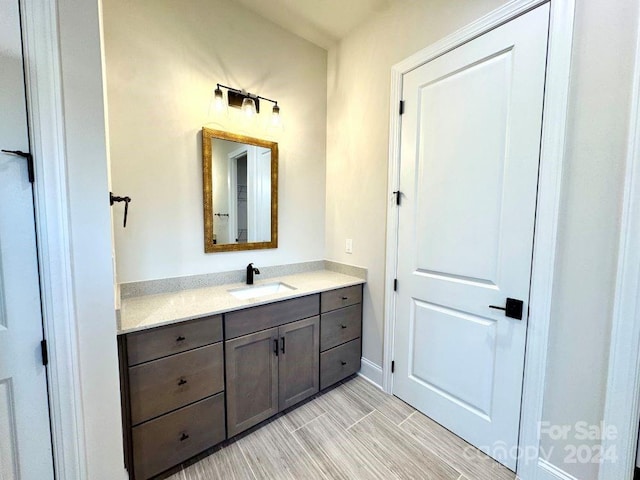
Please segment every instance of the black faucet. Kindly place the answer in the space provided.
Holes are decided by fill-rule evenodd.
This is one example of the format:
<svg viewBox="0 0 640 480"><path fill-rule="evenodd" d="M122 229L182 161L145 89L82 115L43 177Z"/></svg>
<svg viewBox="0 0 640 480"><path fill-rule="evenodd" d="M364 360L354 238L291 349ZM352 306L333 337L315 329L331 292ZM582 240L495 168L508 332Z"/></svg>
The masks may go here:
<svg viewBox="0 0 640 480"><path fill-rule="evenodd" d="M246 269L247 273L247 277L246 281L247 285L252 285L254 282L254 274L260 274L259 270L253 266L253 263L249 263Z"/></svg>

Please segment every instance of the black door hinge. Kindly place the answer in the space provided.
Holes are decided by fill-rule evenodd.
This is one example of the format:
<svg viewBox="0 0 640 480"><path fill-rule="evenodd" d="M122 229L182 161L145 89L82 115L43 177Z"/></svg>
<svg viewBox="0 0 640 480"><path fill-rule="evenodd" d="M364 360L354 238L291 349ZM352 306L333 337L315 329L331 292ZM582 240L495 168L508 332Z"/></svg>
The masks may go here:
<svg viewBox="0 0 640 480"><path fill-rule="evenodd" d="M401 195L402 195L401 191L397 190L399 191L395 191L391 192L396 196L396 205L398 205L398 207L401 203Z"/></svg>
<svg viewBox="0 0 640 480"><path fill-rule="evenodd" d="M48 354L47 341L42 339L41 344L42 362L44 366L47 366L49 362Z"/></svg>
<svg viewBox="0 0 640 480"><path fill-rule="evenodd" d="M397 291L398 282L397 277L395 280L394 278L393 287L394 291Z"/></svg>
<svg viewBox="0 0 640 480"><path fill-rule="evenodd" d="M19 150L0 150L4 153L7 153L13 155L19 156L23 158L27 161L28 173L28 178L30 183L34 183L35 179L34 167L34 163L32 154L27 152L23 152Z"/></svg>
<svg viewBox="0 0 640 480"><path fill-rule="evenodd" d="M403 100L400 101L399 110L399 115L403 115L404 114L405 106L405 101Z"/></svg>
<svg viewBox="0 0 640 480"><path fill-rule="evenodd" d="M395 369L395 361L392 361L391 366L391 373L394 373Z"/></svg>

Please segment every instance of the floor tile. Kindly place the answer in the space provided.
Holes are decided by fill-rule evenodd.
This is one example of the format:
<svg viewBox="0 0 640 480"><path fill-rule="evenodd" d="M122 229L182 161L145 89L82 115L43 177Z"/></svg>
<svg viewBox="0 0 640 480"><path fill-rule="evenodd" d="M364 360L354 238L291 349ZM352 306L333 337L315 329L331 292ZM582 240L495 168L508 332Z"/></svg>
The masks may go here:
<svg viewBox="0 0 640 480"><path fill-rule="evenodd" d="M316 462L327 478L339 480L363 480L390 479L394 476L372 453L367 450L350 435L330 415L325 415L314 420L298 430L293 434Z"/></svg>
<svg viewBox="0 0 640 480"><path fill-rule="evenodd" d="M339 386L320 395L315 401L330 415L337 421L340 426L347 428L367 415L373 412L374 408L345 385L339 385Z"/></svg>
<svg viewBox="0 0 640 480"><path fill-rule="evenodd" d="M184 471L185 470L182 470L170 476L165 478L164 480L185 480Z"/></svg>
<svg viewBox="0 0 640 480"><path fill-rule="evenodd" d="M419 442L408 435L378 412L374 412L351 427L348 432L360 443L378 458L396 477L404 479L440 480L456 480L460 477L460 473L448 465L440 458Z"/></svg>
<svg viewBox="0 0 640 480"><path fill-rule="evenodd" d="M183 471L184 477L174 480L195 480L216 479L218 478L228 480L247 480L256 479L240 448L236 441L188 467Z"/></svg>
<svg viewBox="0 0 640 480"><path fill-rule="evenodd" d="M313 480L317 479L390 480L400 479L441 480L514 480L514 474L438 424L394 397L385 394L363 379L356 376L343 384L321 394L312 400L279 416L269 423L208 455L204 454L184 470L170 476L167 480L210 480L219 478L227 480Z"/></svg>
<svg viewBox="0 0 640 480"><path fill-rule="evenodd" d="M286 427L289 432L292 432L300 428L313 420L326 413L326 412L317 401L313 400L291 410L274 421L280 423Z"/></svg>
<svg viewBox="0 0 640 480"><path fill-rule="evenodd" d="M400 426L401 429L430 449L464 475L465 480L514 480L515 474L511 471L466 442L420 412L416 412Z"/></svg>
<svg viewBox="0 0 640 480"><path fill-rule="evenodd" d="M241 438L237 443L256 478L274 480L284 479L299 480L312 480L325 478L316 464L309 455L286 428L280 422L270 422L245 437Z"/></svg>
<svg viewBox="0 0 640 480"><path fill-rule="evenodd" d="M396 397L392 395L387 394L360 376L357 376L343 384L360 398L364 400L390 420L397 425L403 421L416 410Z"/></svg>

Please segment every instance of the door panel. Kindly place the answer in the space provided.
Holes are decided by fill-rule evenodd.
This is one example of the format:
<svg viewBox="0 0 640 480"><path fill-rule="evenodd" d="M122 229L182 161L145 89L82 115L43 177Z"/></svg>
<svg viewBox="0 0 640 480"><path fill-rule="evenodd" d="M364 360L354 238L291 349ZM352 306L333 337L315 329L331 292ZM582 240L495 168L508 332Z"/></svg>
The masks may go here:
<svg viewBox="0 0 640 480"><path fill-rule="evenodd" d="M227 388L227 426L229 437L241 432L278 413L278 358L275 351L278 344L278 328L271 328L260 332L236 338L225 342L225 361Z"/></svg>
<svg viewBox="0 0 640 480"><path fill-rule="evenodd" d="M448 278L465 278L490 285L496 285L498 280L502 203L501 194L507 149L509 106L508 102L513 49L491 56L449 75L437 79L420 89L421 106L418 112L417 124L425 127L419 130L419 169L416 195L417 261L418 271ZM479 162L475 152L483 152L483 162ZM429 122L436 117L437 123ZM427 234L437 231L438 235ZM473 108L469 115L470 104Z"/></svg>
<svg viewBox="0 0 640 480"><path fill-rule="evenodd" d="M45 480L53 478L52 455L47 392L46 374L40 351L40 342L43 337L32 191L25 159L0 152L0 478L8 480L37 478ZM21 43L20 20L17 0L2 0L0 4L0 116L0 149L29 151Z"/></svg>
<svg viewBox="0 0 640 480"><path fill-rule="evenodd" d="M17 454L18 446L16 443L16 434L15 430L16 418L13 406L13 400L14 394L11 379L0 380L0 436L3 440L0 450L0 478L5 479L13 479L17 478Z"/></svg>
<svg viewBox="0 0 640 480"><path fill-rule="evenodd" d="M402 77L405 112L402 118L400 182L403 199L399 212L398 294L396 312L394 393L455 433L494 457L500 452L517 445L534 228L549 11L548 3L414 70ZM507 318L504 311L490 309L489 305L504 306L507 297L524 300L524 319ZM515 468L516 458L497 458L510 468Z"/></svg>
<svg viewBox="0 0 640 480"><path fill-rule="evenodd" d="M411 364L409 370L415 381L419 381L426 387L462 407L486 416L491 410L491 401L492 393L490 387L493 383L493 374L495 366L495 354L496 322L417 300L413 300L410 323ZM427 337L429 348L425 349L422 341Z"/></svg>
<svg viewBox="0 0 640 480"><path fill-rule="evenodd" d="M316 316L311 318L291 323L280 327L279 331L281 346L279 361L279 409L283 410L313 395L319 391L319 367L320 317Z"/></svg>

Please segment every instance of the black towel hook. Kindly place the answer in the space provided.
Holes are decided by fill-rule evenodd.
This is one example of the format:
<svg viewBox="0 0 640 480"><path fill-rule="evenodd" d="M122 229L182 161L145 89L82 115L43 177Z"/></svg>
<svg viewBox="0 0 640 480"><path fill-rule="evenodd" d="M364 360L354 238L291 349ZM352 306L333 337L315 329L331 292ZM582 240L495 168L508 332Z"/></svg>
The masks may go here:
<svg viewBox="0 0 640 480"><path fill-rule="evenodd" d="M128 210L129 204L132 200L131 198L127 196L123 197L113 195L111 191L109 197L110 201L110 205L112 206L117 202L124 202L125 204L123 227L124 228L126 228L127 222Z"/></svg>

